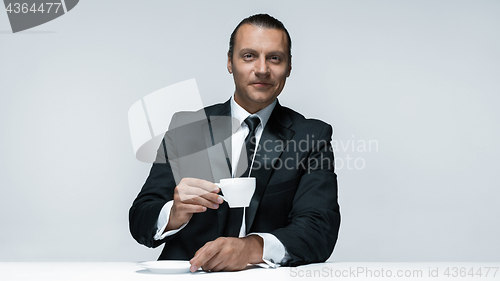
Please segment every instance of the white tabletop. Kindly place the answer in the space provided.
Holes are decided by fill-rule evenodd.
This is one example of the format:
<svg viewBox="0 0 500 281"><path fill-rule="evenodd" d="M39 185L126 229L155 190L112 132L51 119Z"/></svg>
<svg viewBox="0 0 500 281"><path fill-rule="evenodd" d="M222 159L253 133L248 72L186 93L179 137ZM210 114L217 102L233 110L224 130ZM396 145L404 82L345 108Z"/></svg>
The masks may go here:
<svg viewBox="0 0 500 281"><path fill-rule="evenodd" d="M145 281L150 280L232 280L240 281L247 280L295 280L299 279L348 280L433 280L500 280L500 263L366 263L338 263L340 262L314 264L296 267L283 267L275 269L267 269L254 266L240 272L216 272L206 273L201 271L194 273L177 274L173 275L152 273L133 262L1 262L0 267L0 280L4 281L25 280L49 281L68 280L83 280L87 281L106 280L118 280L122 281L133 280Z"/></svg>

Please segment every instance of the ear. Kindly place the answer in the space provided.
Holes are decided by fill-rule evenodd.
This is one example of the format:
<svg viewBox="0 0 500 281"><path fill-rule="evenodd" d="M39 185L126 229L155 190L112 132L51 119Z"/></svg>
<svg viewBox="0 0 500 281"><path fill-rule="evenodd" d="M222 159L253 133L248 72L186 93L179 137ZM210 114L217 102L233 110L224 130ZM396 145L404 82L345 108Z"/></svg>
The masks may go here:
<svg viewBox="0 0 500 281"><path fill-rule="evenodd" d="M292 67L292 56L290 55L289 59L289 63L287 72L287 76L285 77L289 77L291 73Z"/></svg>
<svg viewBox="0 0 500 281"><path fill-rule="evenodd" d="M227 68L229 73L231 74L233 73L232 68L232 59L228 51L228 55Z"/></svg>

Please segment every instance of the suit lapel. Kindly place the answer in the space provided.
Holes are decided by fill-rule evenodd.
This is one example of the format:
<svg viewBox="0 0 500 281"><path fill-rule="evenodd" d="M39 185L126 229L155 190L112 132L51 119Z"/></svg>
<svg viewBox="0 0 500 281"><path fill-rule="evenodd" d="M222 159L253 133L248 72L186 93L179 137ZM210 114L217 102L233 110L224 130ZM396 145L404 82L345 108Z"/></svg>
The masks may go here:
<svg viewBox="0 0 500 281"><path fill-rule="evenodd" d="M226 166L226 156L230 156L231 151L230 149L231 123L230 104L229 101L216 107L212 110L206 110L207 122L202 127L203 134L206 145L209 151L209 156L211 165L215 163L217 168L222 170L222 164ZM214 176L214 180L218 181L222 178L230 177L230 171L228 176L226 172L218 173L220 172L215 172ZM225 176L220 177L221 174Z"/></svg>
<svg viewBox="0 0 500 281"><path fill-rule="evenodd" d="M230 146L231 148L231 117L227 116L208 116L208 122L202 126L202 129L208 154L211 169L214 181L217 182L224 178L231 178L230 160L231 154Z"/></svg>
<svg viewBox="0 0 500 281"><path fill-rule="evenodd" d="M258 208L260 201L274 169L272 168L277 160L280 156L287 145L289 140L293 137L294 131L289 128L293 123L279 103L277 103L275 108L268 121L259 142L259 148L257 151L254 162L254 166L250 176L256 178L256 189L251 201L250 205L246 210L245 214L246 228L247 232L250 230ZM262 144L265 142L273 147L269 152L262 148ZM280 147L282 149L275 149L276 147ZM280 146L275 145L284 144Z"/></svg>

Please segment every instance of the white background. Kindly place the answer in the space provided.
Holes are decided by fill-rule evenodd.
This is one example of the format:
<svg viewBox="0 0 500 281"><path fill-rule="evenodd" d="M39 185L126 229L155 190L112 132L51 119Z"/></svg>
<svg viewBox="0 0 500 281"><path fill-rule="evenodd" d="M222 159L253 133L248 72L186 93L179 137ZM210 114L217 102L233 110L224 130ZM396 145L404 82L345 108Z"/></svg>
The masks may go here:
<svg viewBox="0 0 500 281"><path fill-rule="evenodd" d="M132 104L152 91L195 77L205 105L226 101L234 90L232 78L226 71L226 57L229 35L241 19L258 12L269 13L284 22L292 37L293 71L280 98L281 103L307 116L321 119L333 125L338 149L339 200L341 206L342 222L338 243L331 259L335 261L500 261L500 193L498 175L500 115L496 109L500 103L500 1L489 0L391 1L110 1L84 0L67 14L49 23L12 35L6 12L0 11L0 261L135 261L156 259L161 249L151 250L134 241L128 231L128 209L147 176L150 165L135 160L128 130L127 111ZM361 142L371 140L379 144L370 151L357 151Z"/></svg>

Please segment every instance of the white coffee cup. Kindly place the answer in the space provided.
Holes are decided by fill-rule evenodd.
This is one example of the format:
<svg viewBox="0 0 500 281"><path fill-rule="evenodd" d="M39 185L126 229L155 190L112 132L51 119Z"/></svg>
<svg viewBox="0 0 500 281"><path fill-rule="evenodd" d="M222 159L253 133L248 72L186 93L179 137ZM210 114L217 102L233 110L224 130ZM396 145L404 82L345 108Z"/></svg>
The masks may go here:
<svg viewBox="0 0 500 281"><path fill-rule="evenodd" d="M229 205L230 208L241 207L248 207L255 190L256 186L256 179L253 177L245 177L241 178L233 178L221 179L219 183L214 183L222 190L223 196L221 196Z"/></svg>

